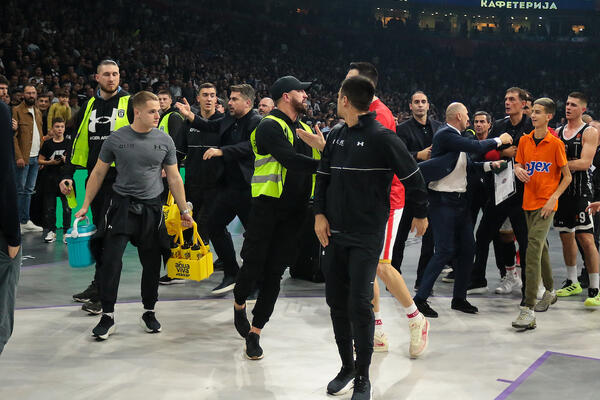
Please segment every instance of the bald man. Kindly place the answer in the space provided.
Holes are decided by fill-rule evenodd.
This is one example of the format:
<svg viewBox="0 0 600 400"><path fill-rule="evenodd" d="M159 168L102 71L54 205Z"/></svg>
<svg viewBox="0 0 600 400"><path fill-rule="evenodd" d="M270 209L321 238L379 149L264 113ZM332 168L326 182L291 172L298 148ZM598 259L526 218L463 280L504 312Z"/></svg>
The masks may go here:
<svg viewBox="0 0 600 400"><path fill-rule="evenodd" d="M469 125L468 109L462 103L451 103L446 110L446 124L433 137L431 160L420 163L424 176L429 180L429 214L434 240L434 254L427 265L420 287L414 299L416 305L423 314L437 317L437 313L428 305L427 301L436 280L444 266L456 258L454 293L450 308L467 313L477 313L478 309L470 304L466 299L466 294L473 262L474 250L474 240L471 216L466 195L467 183L467 171L471 164L468 153L483 154L504 144L512 143L512 137L506 133L497 138L477 141L460 135ZM482 167L486 172L500 168L500 162L475 163L478 168ZM427 178L433 176L426 173L432 166L436 173L435 180Z"/></svg>
<svg viewBox="0 0 600 400"><path fill-rule="evenodd" d="M265 116L271 112L275 107L274 101L269 97L265 97L260 100L258 107L258 111L260 115L264 117Z"/></svg>

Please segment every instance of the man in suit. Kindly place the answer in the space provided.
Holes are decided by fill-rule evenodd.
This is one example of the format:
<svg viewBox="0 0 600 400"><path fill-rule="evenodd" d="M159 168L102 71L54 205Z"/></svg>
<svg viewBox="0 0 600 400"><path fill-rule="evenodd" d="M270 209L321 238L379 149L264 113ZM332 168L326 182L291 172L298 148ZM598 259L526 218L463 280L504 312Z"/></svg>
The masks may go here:
<svg viewBox="0 0 600 400"><path fill-rule="evenodd" d="M429 214L434 238L435 252L426 267L422 281L414 300L419 310L426 316L437 317L437 313L428 305L427 300L435 282L443 267L456 257L456 267L452 309L468 313L476 313L478 309L467 302L466 294L473 262L474 241L471 218L467 196L467 173L469 161L468 153L482 154L505 144L512 143L512 137L508 134L503 134L499 138L476 141L462 136L461 132L467 128L469 121L467 108L462 103L451 103L446 110L446 125L434 135L432 146L431 160L422 164L435 167L422 169L425 180L429 182ZM484 172L501 167L499 163L483 163ZM429 171L435 171L435 177Z"/></svg>
<svg viewBox="0 0 600 400"><path fill-rule="evenodd" d="M413 158L418 162L430 159L432 141L434 135L441 127L442 123L433 119L428 117L429 107L428 97L422 91L417 91L411 96L410 109L413 116L408 120L403 122L397 126L397 133L403 140ZM414 216L414 211L407 205L404 209L399 225L393 250L392 259L392 265L400 271L402 263L406 240L408 236ZM422 239L421 251L418 264L415 288L419 287L425 267L433 254L433 240L431 227L429 227Z"/></svg>
<svg viewBox="0 0 600 400"><path fill-rule="evenodd" d="M250 184L254 169L254 159L250 142L250 136L261 120L261 116L253 109L255 94L254 89L248 84L232 85L229 103L229 115L217 120L208 120L192 112L189 104L184 97L184 103L177 103L176 106L184 117L192 122L191 126L199 131L218 132L220 139L220 147L207 149L203 156L204 161L218 156L223 158L224 171L218 182L217 193L210 215L208 225L208 232L215 251L219 258L224 264L224 276L222 282L211 291L214 295L223 294L234 289L237 275L239 268L231 236L226 234L226 227L237 215L245 229L250 211L251 201L251 188Z"/></svg>

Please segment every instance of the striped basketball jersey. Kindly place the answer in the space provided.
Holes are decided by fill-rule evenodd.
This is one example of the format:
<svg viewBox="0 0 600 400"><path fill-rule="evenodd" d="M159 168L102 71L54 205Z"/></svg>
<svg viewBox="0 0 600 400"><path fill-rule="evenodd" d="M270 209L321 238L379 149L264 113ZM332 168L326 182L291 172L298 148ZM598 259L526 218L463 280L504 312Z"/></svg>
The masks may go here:
<svg viewBox="0 0 600 400"><path fill-rule="evenodd" d="M587 198L591 198L593 193L591 175L589 169L582 171L572 171L572 180L568 188L566 189L565 194L572 197ZM583 145L583 133L589 126L588 124L584 124L583 126L574 136L569 139L565 138L564 134L565 126L559 128L557 133L564 144L567 158L567 160L577 160L581 158L581 156Z"/></svg>

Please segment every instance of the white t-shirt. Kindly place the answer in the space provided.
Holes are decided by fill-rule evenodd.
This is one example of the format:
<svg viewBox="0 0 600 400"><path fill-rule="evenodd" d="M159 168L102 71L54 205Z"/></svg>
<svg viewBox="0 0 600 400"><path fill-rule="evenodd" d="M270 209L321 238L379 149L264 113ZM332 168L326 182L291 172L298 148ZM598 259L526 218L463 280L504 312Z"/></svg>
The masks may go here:
<svg viewBox="0 0 600 400"><path fill-rule="evenodd" d="M40 132L39 132L36 120L36 115L33 107L29 107L28 110L33 116L33 132L32 143L30 152L29 156L32 157L36 157L39 155L40 147Z"/></svg>

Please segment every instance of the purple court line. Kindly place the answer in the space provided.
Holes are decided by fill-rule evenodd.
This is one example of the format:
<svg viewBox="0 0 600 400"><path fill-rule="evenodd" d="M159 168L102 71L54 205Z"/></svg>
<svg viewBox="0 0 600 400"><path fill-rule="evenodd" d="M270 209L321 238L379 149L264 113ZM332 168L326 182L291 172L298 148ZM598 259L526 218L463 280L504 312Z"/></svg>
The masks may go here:
<svg viewBox="0 0 600 400"><path fill-rule="evenodd" d="M507 398L511 394L536 370L554 353L547 351L540 357L524 372L508 387L494 400L503 400Z"/></svg>
<svg viewBox="0 0 600 400"><path fill-rule="evenodd" d="M508 380L498 379L496 380L502 382L511 383L511 385L502 392L495 400L503 400L507 398L511 394L543 364L551 355L555 355L574 358L592 360L596 361L600 361L600 359L591 357L575 355L571 354L547 351L539 358L524 372L513 382Z"/></svg>

